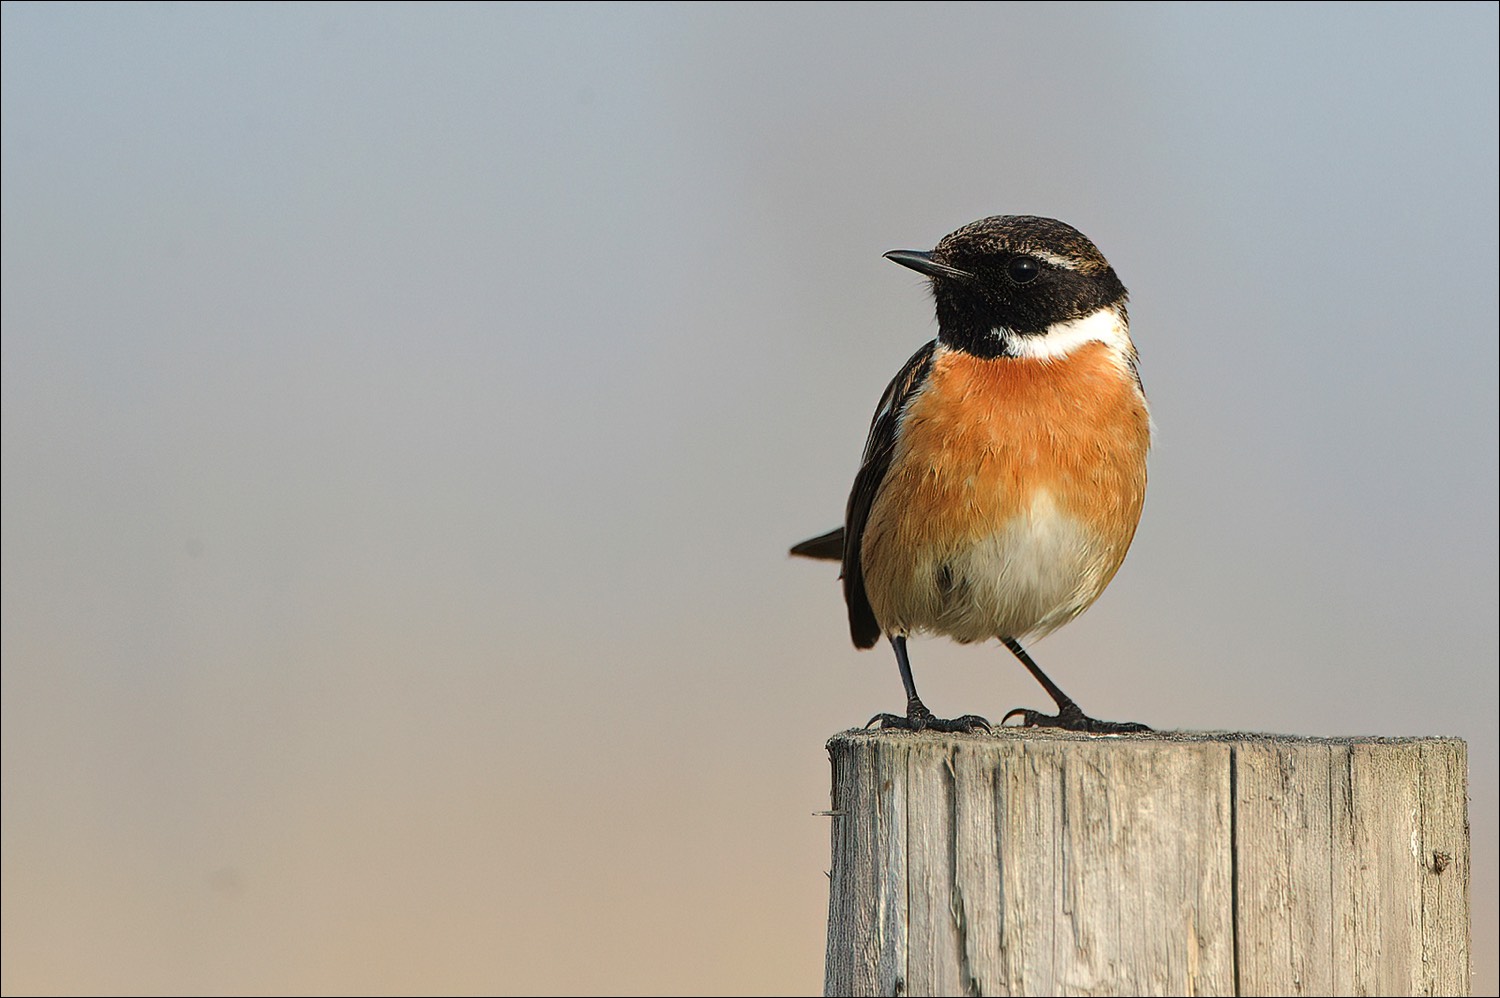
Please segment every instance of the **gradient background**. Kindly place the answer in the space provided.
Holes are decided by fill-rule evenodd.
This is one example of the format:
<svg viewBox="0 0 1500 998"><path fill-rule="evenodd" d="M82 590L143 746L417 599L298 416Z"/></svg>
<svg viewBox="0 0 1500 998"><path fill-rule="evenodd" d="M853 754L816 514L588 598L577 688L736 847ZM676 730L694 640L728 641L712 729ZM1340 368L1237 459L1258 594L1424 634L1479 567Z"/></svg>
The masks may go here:
<svg viewBox="0 0 1500 998"><path fill-rule="evenodd" d="M1497 988L1497 6L1335 6L87 7L5 4L3 25L4 991L811 993L820 989L827 861L825 736L902 703L893 659L849 647L833 565L788 560L787 544L837 524L874 404L890 375L935 329L921 278L880 259L991 213L1053 214L1093 236L1133 291L1133 327L1160 430L1145 518L1126 566L1096 609L1036 649L1041 664L1093 713L1175 727L1321 734L1455 734L1470 742L1476 991ZM1046 698L1001 648L914 645L923 696L938 712L998 714Z"/></svg>

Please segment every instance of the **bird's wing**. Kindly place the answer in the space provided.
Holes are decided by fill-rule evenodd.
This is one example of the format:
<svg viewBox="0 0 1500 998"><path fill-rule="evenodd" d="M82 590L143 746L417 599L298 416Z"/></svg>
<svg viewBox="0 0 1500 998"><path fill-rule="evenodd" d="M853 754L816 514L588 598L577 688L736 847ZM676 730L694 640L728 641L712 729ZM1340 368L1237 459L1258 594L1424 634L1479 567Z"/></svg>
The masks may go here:
<svg viewBox="0 0 1500 998"><path fill-rule="evenodd" d="M898 427L902 413L926 381L931 369L936 343L932 341L919 348L887 387L873 419L860 467L848 501L844 534L842 575L853 642L859 648L871 648L880 637L881 629L868 600L861 567L861 542L868 516L885 478L895 450Z"/></svg>

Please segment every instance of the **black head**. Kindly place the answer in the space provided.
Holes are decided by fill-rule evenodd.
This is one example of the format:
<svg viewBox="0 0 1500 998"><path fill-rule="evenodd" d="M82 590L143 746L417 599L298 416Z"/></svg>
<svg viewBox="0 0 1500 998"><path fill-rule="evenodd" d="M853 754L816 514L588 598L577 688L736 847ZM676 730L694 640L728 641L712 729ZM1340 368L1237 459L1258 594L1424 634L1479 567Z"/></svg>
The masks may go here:
<svg viewBox="0 0 1500 998"><path fill-rule="evenodd" d="M985 357L1015 355L1025 351L1018 338L1043 337L1051 329L1110 308L1124 321L1127 291L1103 256L1086 236L1059 220L1033 216L995 216L971 223L943 238L932 252L892 251L885 257L931 277L939 324L939 340L946 344Z"/></svg>

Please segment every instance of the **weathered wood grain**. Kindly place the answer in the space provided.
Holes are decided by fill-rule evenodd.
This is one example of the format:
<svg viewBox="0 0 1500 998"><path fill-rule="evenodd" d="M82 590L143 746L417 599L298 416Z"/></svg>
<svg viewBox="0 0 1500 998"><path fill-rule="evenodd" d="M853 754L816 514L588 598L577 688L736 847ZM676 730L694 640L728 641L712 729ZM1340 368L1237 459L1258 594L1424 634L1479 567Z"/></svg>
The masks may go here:
<svg viewBox="0 0 1500 998"><path fill-rule="evenodd" d="M852 731L829 741L834 770L833 859L825 991L828 995L1467 994L1469 982L1466 747L1454 739L1305 739L1268 736L1160 734L1102 737L1006 729L987 735Z"/></svg>

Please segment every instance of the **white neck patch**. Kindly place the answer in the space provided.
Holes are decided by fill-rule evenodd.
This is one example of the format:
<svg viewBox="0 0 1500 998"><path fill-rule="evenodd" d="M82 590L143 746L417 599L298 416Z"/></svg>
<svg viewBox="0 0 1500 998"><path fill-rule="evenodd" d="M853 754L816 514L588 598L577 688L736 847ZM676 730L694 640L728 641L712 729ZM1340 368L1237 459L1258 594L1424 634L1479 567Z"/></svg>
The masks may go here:
<svg viewBox="0 0 1500 998"><path fill-rule="evenodd" d="M1125 320L1112 308L1106 306L1082 318L1052 325L1041 334L1023 335L999 328L992 330L991 335L998 339L1003 339L1016 357L1043 360L1058 359L1066 356L1085 344L1093 342L1103 343L1122 363L1129 363L1135 353Z"/></svg>

